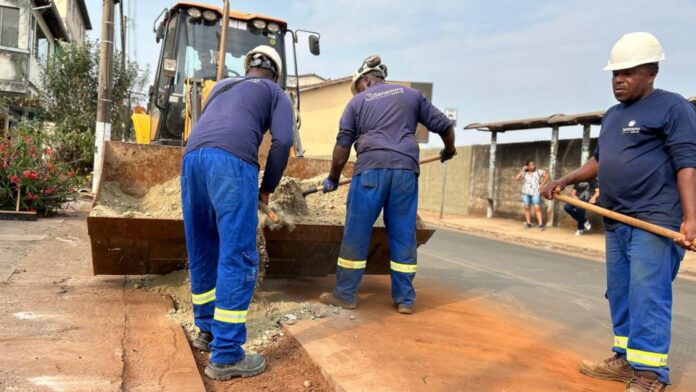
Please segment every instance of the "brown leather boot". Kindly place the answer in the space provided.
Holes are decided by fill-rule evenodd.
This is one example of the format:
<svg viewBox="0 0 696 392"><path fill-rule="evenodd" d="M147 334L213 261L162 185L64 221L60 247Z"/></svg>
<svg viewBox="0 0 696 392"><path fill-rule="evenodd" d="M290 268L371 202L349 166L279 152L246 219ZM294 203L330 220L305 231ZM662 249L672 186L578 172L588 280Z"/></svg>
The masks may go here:
<svg viewBox="0 0 696 392"><path fill-rule="evenodd" d="M633 377L630 381L626 388L626 392L663 392L668 386L659 381L656 373L649 371L635 371Z"/></svg>
<svg viewBox="0 0 696 392"><path fill-rule="evenodd" d="M331 305L339 307L350 310L355 309L357 304L353 303L346 302L337 298L331 293L322 293L319 298L320 302L327 305Z"/></svg>
<svg viewBox="0 0 696 392"><path fill-rule="evenodd" d="M584 374L591 377L600 379L623 382L627 383L631 381L634 375L634 370L623 356L616 354L614 356L601 362L594 362L586 360L582 361L578 369Z"/></svg>

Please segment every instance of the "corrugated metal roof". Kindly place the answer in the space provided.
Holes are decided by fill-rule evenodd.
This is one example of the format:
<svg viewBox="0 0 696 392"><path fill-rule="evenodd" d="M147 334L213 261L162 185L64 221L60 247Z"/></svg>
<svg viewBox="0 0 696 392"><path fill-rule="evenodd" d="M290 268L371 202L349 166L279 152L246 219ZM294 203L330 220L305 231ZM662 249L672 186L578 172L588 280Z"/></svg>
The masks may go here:
<svg viewBox="0 0 696 392"><path fill-rule="evenodd" d="M604 111L591 112L574 114L554 114L550 116L544 117L531 118L496 122L482 123L473 123L464 127L464 129L476 129L481 131L498 132L544 128L548 128L556 126L566 126L582 124L587 124L600 125Z"/></svg>

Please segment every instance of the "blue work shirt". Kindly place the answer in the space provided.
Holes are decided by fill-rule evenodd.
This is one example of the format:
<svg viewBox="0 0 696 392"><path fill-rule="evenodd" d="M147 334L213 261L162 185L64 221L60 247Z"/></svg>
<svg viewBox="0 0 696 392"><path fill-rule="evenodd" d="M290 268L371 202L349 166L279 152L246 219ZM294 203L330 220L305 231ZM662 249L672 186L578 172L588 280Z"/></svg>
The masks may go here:
<svg viewBox="0 0 696 392"><path fill-rule="evenodd" d="M677 172L684 168L696 168L696 110L690 102L677 94L658 89L649 95L637 101L628 104L620 103L609 109L603 116L598 146L594 154L599 163L600 203L602 207L662 226L678 229L684 219L676 179ZM618 226L616 221L605 219L605 226L610 230Z"/></svg>
<svg viewBox="0 0 696 392"><path fill-rule="evenodd" d="M436 108L417 90L394 84L385 84L373 86L354 96L346 107L340 120L337 144L348 149L355 143L357 158L354 168L354 176L368 169L406 169L419 174L419 148L415 132L418 123L422 123L432 132L444 135L452 126L452 122L440 111Z"/></svg>
<svg viewBox="0 0 696 392"><path fill-rule="evenodd" d="M273 192L278 184L285 169L293 142L293 134L294 116L291 102L283 90L275 83L267 79L251 78L233 78L218 82L209 95L209 99L221 88L230 83L242 81L213 99L205 109L187 141L186 153L205 147L219 148L231 153L249 163L259 167L258 152L264 133L270 129L272 142L265 169L264 177L260 188L262 191Z"/></svg>

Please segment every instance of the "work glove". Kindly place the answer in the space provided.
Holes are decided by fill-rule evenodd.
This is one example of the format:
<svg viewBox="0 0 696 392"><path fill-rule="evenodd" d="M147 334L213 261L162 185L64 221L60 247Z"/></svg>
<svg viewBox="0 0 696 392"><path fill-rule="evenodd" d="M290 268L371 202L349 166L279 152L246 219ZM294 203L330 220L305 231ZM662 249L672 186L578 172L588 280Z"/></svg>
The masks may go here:
<svg viewBox="0 0 696 392"><path fill-rule="evenodd" d="M439 152L441 162L445 163L444 162L451 159L457 154L456 149L452 152L448 152L444 149L443 149Z"/></svg>
<svg viewBox="0 0 696 392"><path fill-rule="evenodd" d="M323 185L322 193L327 193L335 191L338 187L338 181L335 181L328 177L324 180Z"/></svg>

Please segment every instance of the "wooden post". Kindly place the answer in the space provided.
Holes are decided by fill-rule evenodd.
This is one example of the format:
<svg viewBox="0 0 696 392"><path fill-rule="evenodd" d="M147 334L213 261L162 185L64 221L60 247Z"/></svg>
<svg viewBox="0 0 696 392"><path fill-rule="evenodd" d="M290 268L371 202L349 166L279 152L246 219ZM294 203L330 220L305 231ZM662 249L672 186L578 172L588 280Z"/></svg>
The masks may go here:
<svg viewBox="0 0 696 392"><path fill-rule="evenodd" d="M590 136L591 126L588 122L587 124L583 124L583 136L582 140L581 161L581 165L585 164L589 158L590 154Z"/></svg>
<svg viewBox="0 0 696 392"><path fill-rule="evenodd" d="M554 125L552 129L552 134L550 146L549 166L549 170L548 174L551 179L554 179L558 177L557 161L558 153L559 127L560 126ZM552 226L557 226L558 222L558 201L553 200L547 210L547 222Z"/></svg>
<svg viewBox="0 0 696 392"><path fill-rule="evenodd" d="M491 131L491 142L490 147L489 168L488 191L487 200L488 204L487 213L487 218L493 218L494 208L495 175L496 163L497 135L497 131Z"/></svg>
<svg viewBox="0 0 696 392"><path fill-rule="evenodd" d="M16 212L19 212L20 208L21 194L21 188L19 184L17 186L17 195L16 208Z"/></svg>

